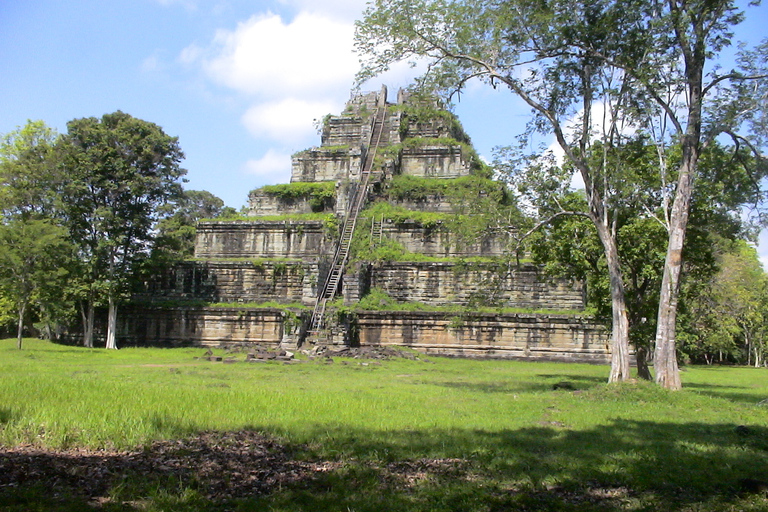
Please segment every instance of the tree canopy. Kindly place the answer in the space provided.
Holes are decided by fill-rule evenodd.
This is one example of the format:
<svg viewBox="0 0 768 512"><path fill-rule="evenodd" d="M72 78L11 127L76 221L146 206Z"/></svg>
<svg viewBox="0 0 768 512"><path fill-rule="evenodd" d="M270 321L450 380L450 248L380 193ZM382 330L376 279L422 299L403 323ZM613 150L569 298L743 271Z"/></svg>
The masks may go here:
<svg viewBox="0 0 768 512"><path fill-rule="evenodd" d="M639 193L658 202L648 208L668 233L660 290L655 353L656 380L672 390L680 387L675 348L675 325L685 236L702 147L716 140L719 134L729 134L738 145L749 148L759 160L765 119L763 106L768 84L765 71L766 44L740 56L741 69L723 73L715 64L718 53L731 43L731 28L744 17L730 0L656 3L643 0L557 0L548 2L481 0L377 0L369 5L357 27L356 45L364 60L358 79L362 81L388 69L394 62L427 60L429 70L419 81L422 86L437 89L449 97L461 91L470 81L480 81L492 87L504 87L525 101L533 110L528 130L553 136L570 167L580 175L585 187L586 211L554 211L550 218L576 213L588 217L597 231L606 262L612 306L614 358L610 381L628 378L628 327L625 284L617 240L620 206ZM639 133L656 146L655 185L638 190L629 178L635 168L623 150ZM673 164L666 157L672 144L679 144L680 158ZM534 158L515 159L528 167L540 165ZM737 134L741 128L752 129L752 139ZM571 177L563 175L560 182L567 187ZM754 183L758 183L762 169L756 169Z"/></svg>
<svg viewBox="0 0 768 512"><path fill-rule="evenodd" d="M183 155L176 137L167 136L159 126L118 111L100 118L75 119L67 124L67 132L60 140L58 146L67 178L64 188L64 209L70 234L78 242L80 259L85 263L86 301L89 305L88 325L92 325L96 291L101 288L106 294L109 307L107 337L107 348L115 348L116 309L120 294L126 290L127 280L138 261L148 256L154 234L153 227L158 218L158 208L182 193L180 180L186 172L180 165Z"/></svg>

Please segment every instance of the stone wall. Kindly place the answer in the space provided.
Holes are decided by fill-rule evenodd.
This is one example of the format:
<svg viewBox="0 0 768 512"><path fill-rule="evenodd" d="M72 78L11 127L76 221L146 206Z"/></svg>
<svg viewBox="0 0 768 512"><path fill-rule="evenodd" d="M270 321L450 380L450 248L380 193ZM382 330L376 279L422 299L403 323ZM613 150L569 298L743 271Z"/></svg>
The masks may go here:
<svg viewBox="0 0 768 512"><path fill-rule="evenodd" d="M322 148L323 147L306 150L295 154L292 159L291 182L313 182L332 181L350 179L359 179L362 153L360 147Z"/></svg>
<svg viewBox="0 0 768 512"><path fill-rule="evenodd" d="M138 298L150 298L155 301L196 299L212 302L241 303L258 303L270 301L277 301L283 303L302 303L306 305L314 304L317 288L318 264L298 261L291 262L255 260L257 261L228 261L184 262L163 275L156 277L149 285L146 295Z"/></svg>
<svg viewBox="0 0 768 512"><path fill-rule="evenodd" d="M321 208L313 207L309 197L284 198L274 195L267 194L255 189L249 195L249 216L287 215L317 213L327 212L332 213L335 211L335 201L332 199L327 200Z"/></svg>
<svg viewBox="0 0 768 512"><path fill-rule="evenodd" d="M400 172L405 175L433 178L456 178L470 174L470 163L464 159L461 146L429 145L411 147L404 147L400 157Z"/></svg>
<svg viewBox="0 0 768 512"><path fill-rule="evenodd" d="M119 314L118 345L220 346L230 344L253 343L279 345L283 339L286 329L287 314L279 309L197 308L154 308L124 307Z"/></svg>
<svg viewBox="0 0 768 512"><path fill-rule="evenodd" d="M460 265L450 262L384 262L371 266L371 286L380 288L396 300L420 302L432 305L467 304L471 299L498 297L500 306L544 310L583 310L586 305L582 286L575 286L564 280L552 281L546 280L533 265L523 266L504 275L493 269L484 269L478 265Z"/></svg>
<svg viewBox="0 0 768 512"><path fill-rule="evenodd" d="M457 209L449 199L440 195L430 194L422 199L416 200L410 200L406 199L400 200L388 199L388 202L395 206L405 208L403 209L414 211L421 211L441 213L455 213Z"/></svg>
<svg viewBox="0 0 768 512"><path fill-rule="evenodd" d="M488 235L478 242L473 244L463 244L455 233L449 232L439 226L433 227L424 227L421 223L411 222L405 222L397 224L385 221L382 232L384 236L401 244L410 252L424 254L439 257L495 256L503 255L507 249L507 241L505 235L493 236Z"/></svg>
<svg viewBox="0 0 768 512"><path fill-rule="evenodd" d="M359 147L362 141L366 141L370 138L371 128L371 116L364 117L359 115L349 114L340 116L331 116L326 119L321 136L321 146L342 146Z"/></svg>
<svg viewBox="0 0 768 512"><path fill-rule="evenodd" d="M406 346L430 354L477 357L518 358L529 360L560 360L578 362L606 363L610 361L609 342L609 332L602 326L579 316L559 315L529 315L517 314L495 315L474 315L472 319L459 319L447 313L417 312L360 312L356 321L360 345L379 345Z"/></svg>
<svg viewBox="0 0 768 512"><path fill-rule="evenodd" d="M608 348L609 332L604 327L579 316L557 315L488 314L459 319L452 314L431 312L359 312L355 321L359 344L364 346L381 345L409 347L428 354L475 357L518 358L532 360L561 360L579 362L607 363L611 359ZM177 346L212 346L241 345L250 343L276 345L293 343L303 320L299 311L295 317L279 309L203 308L166 308L124 307L119 315L118 342L119 346L146 345Z"/></svg>
<svg viewBox="0 0 768 512"><path fill-rule="evenodd" d="M234 222L202 222L198 224L195 248L195 257L199 259L218 258L282 258L315 260L333 250L334 242L330 240L322 222L318 221L239 221Z"/></svg>

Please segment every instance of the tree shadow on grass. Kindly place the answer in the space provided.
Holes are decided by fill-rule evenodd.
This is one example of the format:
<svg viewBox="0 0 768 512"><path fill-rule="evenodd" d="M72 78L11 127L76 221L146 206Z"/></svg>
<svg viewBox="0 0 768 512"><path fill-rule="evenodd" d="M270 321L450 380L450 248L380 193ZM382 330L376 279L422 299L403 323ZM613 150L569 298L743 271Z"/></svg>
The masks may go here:
<svg viewBox="0 0 768 512"><path fill-rule="evenodd" d="M486 382L478 383L474 382L450 381L444 382L434 382L433 385L459 390L463 390L471 392L488 393L501 393L505 394L518 393L537 392L551 390L552 388L551 384L533 382L529 381L521 382L504 382L492 383Z"/></svg>
<svg viewBox="0 0 768 512"><path fill-rule="evenodd" d="M762 394L746 392L742 393L732 390L739 389L753 389L746 386L722 385L699 383L685 383L684 388L695 392L702 395L711 396L724 399L735 402L756 405L760 402L768 399L768 390L765 390ZM768 412L768 406L765 411Z"/></svg>
<svg viewBox="0 0 768 512"><path fill-rule="evenodd" d="M7 424L14 420L17 416L12 409L8 408L0 408L0 426Z"/></svg>
<svg viewBox="0 0 768 512"><path fill-rule="evenodd" d="M481 383L448 381L434 384L445 387L485 393L519 393L551 391L559 387L568 390L586 390L605 383L604 378L574 374L538 374L535 379L529 379L518 381L486 382Z"/></svg>
<svg viewBox="0 0 768 512"><path fill-rule="evenodd" d="M134 510L137 497L153 501L158 508L165 499L170 510L423 511L528 510L554 511L727 510L736 507L745 510L766 510L768 499L760 495L743 494L743 479L768 480L768 427L750 424L746 431L731 424L671 423L617 419L609 424L586 430L540 427L498 431L451 429L383 431L318 425L301 434L310 441L304 444L287 444L258 433L265 429L251 428L235 432L205 432L177 440L156 443L143 450L125 453L50 452L23 448L0 451L0 504L11 510L27 510L36 502L93 505L105 510Z"/></svg>
<svg viewBox="0 0 768 512"><path fill-rule="evenodd" d="M401 479L402 489L386 488L386 494L404 496L419 505L411 508L393 499L387 506L394 510L502 510L685 510L692 506L707 510L719 510L738 500L758 500L761 507L768 507L768 501L759 496L738 496L744 479L768 480L768 428L750 425L748 434L739 434L734 425L690 423L683 424L622 420L595 429L580 431L542 427L496 432L472 430L386 432L317 431L317 437L324 440L320 453L335 444L348 460L358 461L354 467L376 471L380 482L398 481L391 468L404 460L423 465L427 462L452 466L451 472L423 469ZM365 510L365 494L380 494L380 490L363 478L350 493L332 486L318 499L327 500L329 495L350 509ZM305 489L302 499L306 501L311 493Z"/></svg>
<svg viewBox="0 0 768 512"><path fill-rule="evenodd" d="M547 379L560 380L566 380L585 385L590 387L606 383L608 378L586 375L562 373L558 373L556 374L537 374L536 377Z"/></svg>

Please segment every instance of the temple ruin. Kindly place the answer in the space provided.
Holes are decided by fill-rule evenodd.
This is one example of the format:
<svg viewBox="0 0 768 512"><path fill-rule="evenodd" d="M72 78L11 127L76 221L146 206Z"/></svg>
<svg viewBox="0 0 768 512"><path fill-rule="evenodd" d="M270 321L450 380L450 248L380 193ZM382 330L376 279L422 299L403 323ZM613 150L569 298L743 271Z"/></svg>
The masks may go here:
<svg viewBox="0 0 768 512"><path fill-rule="evenodd" d="M194 260L187 261L151 283L146 296L123 313L120 335L124 343L186 345L264 344L294 349L322 345L402 345L432 354L606 362L610 358L607 330L584 313L585 295L582 284L546 278L535 265L524 261L514 264L500 258L509 252L511 240L508 231L462 230L462 222L471 224L474 208L483 202L504 201L506 188L490 179L456 118L433 100L400 92L395 103L388 102L385 88L378 92L353 96L340 115L328 115L322 122L321 145L292 155L291 184L262 187L250 193L248 220L200 222L198 226Z"/></svg>

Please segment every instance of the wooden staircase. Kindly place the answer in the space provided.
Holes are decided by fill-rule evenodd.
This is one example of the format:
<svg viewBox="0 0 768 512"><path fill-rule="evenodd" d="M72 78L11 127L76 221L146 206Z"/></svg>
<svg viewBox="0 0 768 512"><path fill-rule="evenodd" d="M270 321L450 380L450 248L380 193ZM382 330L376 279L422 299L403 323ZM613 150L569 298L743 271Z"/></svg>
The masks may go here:
<svg viewBox="0 0 768 512"><path fill-rule="evenodd" d="M340 238L336 248L330 271L322 287L318 289L318 296L313 312L308 335L316 340L324 325L326 305L337 293L349 255L349 251L359 214L367 199L369 185L371 180L372 169L378 147L382 140L386 110L386 105L379 105L373 117L373 126L369 142L361 167L360 181L348 206Z"/></svg>
<svg viewBox="0 0 768 512"><path fill-rule="evenodd" d="M384 219L383 215L380 219L372 218L371 227L370 242L372 246L376 244L381 242L383 238L383 228Z"/></svg>

